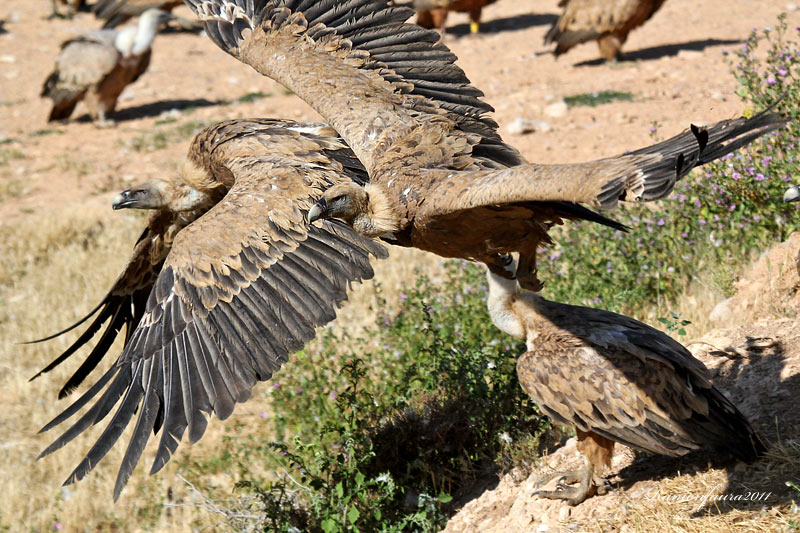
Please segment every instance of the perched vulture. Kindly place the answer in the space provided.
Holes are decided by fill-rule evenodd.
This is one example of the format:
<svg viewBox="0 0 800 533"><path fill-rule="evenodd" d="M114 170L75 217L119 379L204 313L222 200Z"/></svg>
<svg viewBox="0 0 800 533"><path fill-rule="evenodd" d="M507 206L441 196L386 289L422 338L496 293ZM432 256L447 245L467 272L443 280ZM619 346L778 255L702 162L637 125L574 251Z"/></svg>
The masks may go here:
<svg viewBox="0 0 800 533"><path fill-rule="evenodd" d="M612 312L548 301L535 292L516 290L516 282L488 272L488 307L493 324L509 335L526 340L528 351L518 359L517 372L521 386L541 409L557 423L576 427L578 448L586 459L584 467L573 471L557 472L540 479L537 487L561 475L557 490L541 490L534 493L542 497L565 500L572 505L579 504L596 491L604 493L608 484L600 475L609 467L616 441L636 449L671 456L680 456L701 448L711 448L751 463L766 451L765 445L745 417L709 380L705 366L682 345L667 335L641 322Z"/></svg>
<svg viewBox="0 0 800 533"><path fill-rule="evenodd" d="M428 29L434 28L444 30L447 16L450 11L469 13L470 21L470 29L471 33L478 33L481 15L483 7L496 1L497 0L413 0L413 6L417 13L417 19L416 23L422 27Z"/></svg>
<svg viewBox="0 0 800 533"><path fill-rule="evenodd" d="M161 0L99 0L92 9L97 18L105 20L103 28L114 28L133 17L140 16L146 11L154 8L169 12L176 7L183 4L182 0L173 0L169 1Z"/></svg>
<svg viewBox="0 0 800 533"><path fill-rule="evenodd" d="M472 86L436 32L403 22L412 14L406 7L388 7L382 0L350 0L344 3L331 0L186 0L206 26L207 34L224 50L262 74L281 82L320 113L340 134L366 168L370 178L367 186L346 182L328 189L309 213L309 219L340 218L366 237L384 237L398 244L420 248L445 257L457 257L486 263L495 273L506 276L502 254L518 251L522 255L517 277L525 289L541 287L536 275L535 254L539 244L548 242L547 230L564 219L588 219L614 226L613 222L578 204L609 209L621 201L651 201L667 196L676 182L694 167L720 157L787 122L781 115L767 113L721 122L706 129L695 128L662 143L619 156L587 163L552 165L527 164L516 149L502 142L495 122L485 114L493 108L479 99L483 94Z"/></svg>
<svg viewBox="0 0 800 533"><path fill-rule="evenodd" d="M52 11L49 18L72 18L74 14L86 5L86 0L51 0L52 4ZM61 13L58 8L59 3L67 6L67 10L66 13Z"/></svg>
<svg viewBox="0 0 800 533"><path fill-rule="evenodd" d="M561 0L558 7L563 7L563 13L546 34L545 43L558 43L554 52L557 57L576 45L593 40L597 41L601 56L607 60L616 59L630 32L645 22L661 7L665 0Z"/></svg>
<svg viewBox="0 0 800 533"><path fill-rule="evenodd" d="M151 46L159 27L171 15L153 8L142 15L137 26L118 30L99 30L88 32L64 42L53 71L45 81L41 96L53 99L53 107L47 121L64 120L69 118L78 102L84 99L92 118L104 123L109 115L114 112L118 98L126 86L137 80L148 69L151 53Z"/></svg>
<svg viewBox="0 0 800 533"><path fill-rule="evenodd" d="M65 483L83 478L109 451L135 416L136 422L115 484L114 499L118 498L151 435L161 433L152 474L164 467L186 431L192 444L203 436L211 412L221 419L229 417L236 403L247 401L256 382L268 380L294 352L315 336L315 327L333 320L351 282L373 277L369 256L386 257L385 248L338 221L321 221L309 226L304 215L325 189L346 179L364 184L367 172L330 126L256 119L224 121L197 134L175 180L152 182L123 192L114 199L114 208L152 209L147 227L136 244L130 260L106 297L87 317L56 335L60 335L98 314L72 346L38 374L49 371L83 347L102 329L98 342L58 394L65 397L97 367L124 325L126 341L121 355L89 389L42 429L46 431L67 421L83 407L93 404L40 455L49 455L92 426L111 416L102 434Z"/></svg>

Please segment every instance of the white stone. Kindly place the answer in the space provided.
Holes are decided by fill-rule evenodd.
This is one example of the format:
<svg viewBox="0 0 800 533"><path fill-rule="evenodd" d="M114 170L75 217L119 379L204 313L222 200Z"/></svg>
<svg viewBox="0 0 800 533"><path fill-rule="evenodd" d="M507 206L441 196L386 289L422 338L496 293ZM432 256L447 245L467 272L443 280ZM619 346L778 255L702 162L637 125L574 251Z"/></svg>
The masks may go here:
<svg viewBox="0 0 800 533"><path fill-rule="evenodd" d="M518 117L507 126L507 132L513 135L522 135L536 132L545 133L551 130L550 124L545 121L525 119L526 118Z"/></svg>
<svg viewBox="0 0 800 533"><path fill-rule="evenodd" d="M562 117L566 115L568 108L567 104L562 99L547 106L544 110L545 114L551 117L556 118Z"/></svg>

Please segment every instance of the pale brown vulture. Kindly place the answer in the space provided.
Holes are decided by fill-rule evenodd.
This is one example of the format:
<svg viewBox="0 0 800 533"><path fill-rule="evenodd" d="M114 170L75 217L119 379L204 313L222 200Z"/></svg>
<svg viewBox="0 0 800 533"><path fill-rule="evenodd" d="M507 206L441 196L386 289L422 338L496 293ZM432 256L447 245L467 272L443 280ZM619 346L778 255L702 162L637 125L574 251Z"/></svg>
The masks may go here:
<svg viewBox="0 0 800 533"><path fill-rule="evenodd" d="M159 27L170 15L154 8L144 13L136 26L117 30L98 30L84 33L63 43L53 71L44 83L41 96L53 99L53 107L47 121L62 120L69 118L78 102L84 100L92 118L104 123L115 110L118 97L126 86L137 80L148 69L151 53L151 46Z"/></svg>
<svg viewBox="0 0 800 533"><path fill-rule="evenodd" d="M65 422L85 406L92 406L40 455L47 456L110 415L110 420L96 442L65 483L82 479L109 451L135 416L136 423L115 484L114 499L118 498L151 435L161 432L152 474L165 465L186 431L192 444L203 436L211 412L221 419L229 417L236 403L247 401L256 382L268 380L294 352L315 336L315 327L333 320L351 282L373 277L369 256L386 257L385 248L336 220L308 225L305 215L324 189L347 179L363 183L367 172L330 126L257 119L224 121L197 134L175 180L153 182L122 192L114 200L114 208L153 209L147 227L135 246L131 259L104 300L89 315L57 336L98 314L72 346L39 373L50 371L103 331L94 348L58 394L62 398L75 388L96 368L124 325L126 341L121 355L89 389L41 430L46 431Z"/></svg>
<svg viewBox="0 0 800 533"><path fill-rule="evenodd" d="M683 346L667 335L639 321L609 311L563 304L547 300L535 292L518 290L516 282L488 272L488 308L494 324L508 335L526 340L528 350L518 359L517 372L521 386L540 408L557 423L576 427L578 448L586 459L583 467L574 471L558 472L541 478L539 486L561 475L556 490L541 490L534 493L542 497L562 500L577 505L597 491L604 493L608 484L601 476L610 465L615 441L636 449L671 456L680 456L701 448L714 449L750 463L767 451L765 445L742 413L709 381L706 367Z"/></svg>
<svg viewBox="0 0 800 533"><path fill-rule="evenodd" d="M330 188L310 212L308 218L342 218L365 236L391 238L400 245L412 246L444 256L481 261L505 276L500 255L519 250L522 258L517 276L525 288L539 288L534 257L540 243L548 242L547 231L564 218L586 219L615 224L578 204L611 209L620 201L649 201L667 196L675 182L696 166L720 157L787 122L783 117L769 113L718 123L706 129L695 128L657 145L612 158L586 163L555 165L527 164L517 150L500 140L495 122L485 114L492 109L454 63L456 57L440 43L438 33L403 22L413 13L407 7L389 7L381 0L317 0L186 0L206 26L207 33L221 48L266 76L281 82L320 113L342 136L371 176L367 188L349 182Z"/></svg>
<svg viewBox="0 0 800 533"><path fill-rule="evenodd" d="M554 55L559 56L574 46L589 41L596 40L602 57L607 60L612 60L618 57L621 48L631 31L644 23L661 7L665 0L560 0L559 5L564 11L545 36L545 43L557 43Z"/></svg>
<svg viewBox="0 0 800 533"><path fill-rule="evenodd" d="M480 20L483 7L497 1L495 0L414 0L413 6L417 13L417 19L416 23L422 27L428 29L434 28L444 30L447 16L450 11L469 13L470 21L470 29L471 33L478 33L480 28Z"/></svg>
<svg viewBox="0 0 800 533"><path fill-rule="evenodd" d="M146 11L154 8L169 12L176 7L183 4L182 0L99 0L92 9L96 17L105 20L103 28L114 28L133 17L140 16Z"/></svg>

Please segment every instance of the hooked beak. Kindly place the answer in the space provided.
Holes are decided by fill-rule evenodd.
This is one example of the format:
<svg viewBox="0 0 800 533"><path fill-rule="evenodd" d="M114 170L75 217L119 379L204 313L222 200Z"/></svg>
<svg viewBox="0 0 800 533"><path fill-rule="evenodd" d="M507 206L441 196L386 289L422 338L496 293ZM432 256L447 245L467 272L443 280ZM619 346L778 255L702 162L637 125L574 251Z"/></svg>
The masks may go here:
<svg viewBox="0 0 800 533"><path fill-rule="evenodd" d="M792 202L800 200L800 191L796 185L789 188L785 193L783 197L783 202Z"/></svg>
<svg viewBox="0 0 800 533"><path fill-rule="evenodd" d="M310 224L317 220L323 217L328 209L327 202L324 198L320 198L310 209L308 213L308 220Z"/></svg>
<svg viewBox="0 0 800 533"><path fill-rule="evenodd" d="M115 196L112 202L112 208L116 210L133 207L133 208L137 207L137 204L144 194L142 190L133 191L129 189L122 192Z"/></svg>

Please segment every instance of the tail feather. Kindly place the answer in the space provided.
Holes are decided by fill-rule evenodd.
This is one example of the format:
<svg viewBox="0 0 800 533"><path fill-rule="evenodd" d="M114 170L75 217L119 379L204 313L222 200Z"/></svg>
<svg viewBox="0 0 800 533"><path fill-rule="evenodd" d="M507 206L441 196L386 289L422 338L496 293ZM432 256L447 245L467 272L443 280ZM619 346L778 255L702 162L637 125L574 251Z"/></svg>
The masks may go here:
<svg viewBox="0 0 800 533"><path fill-rule="evenodd" d="M720 122L707 128L692 125L691 129L665 141L627 154L631 157L644 156L636 174L631 176L622 177L607 183L598 199L603 207L613 207L618 200L629 200L650 201L663 198L671 192L676 182L685 176L694 168L720 158L750 143L759 137L785 126L790 121L783 114L772 112L775 103L770 108L748 119L744 117Z"/></svg>

